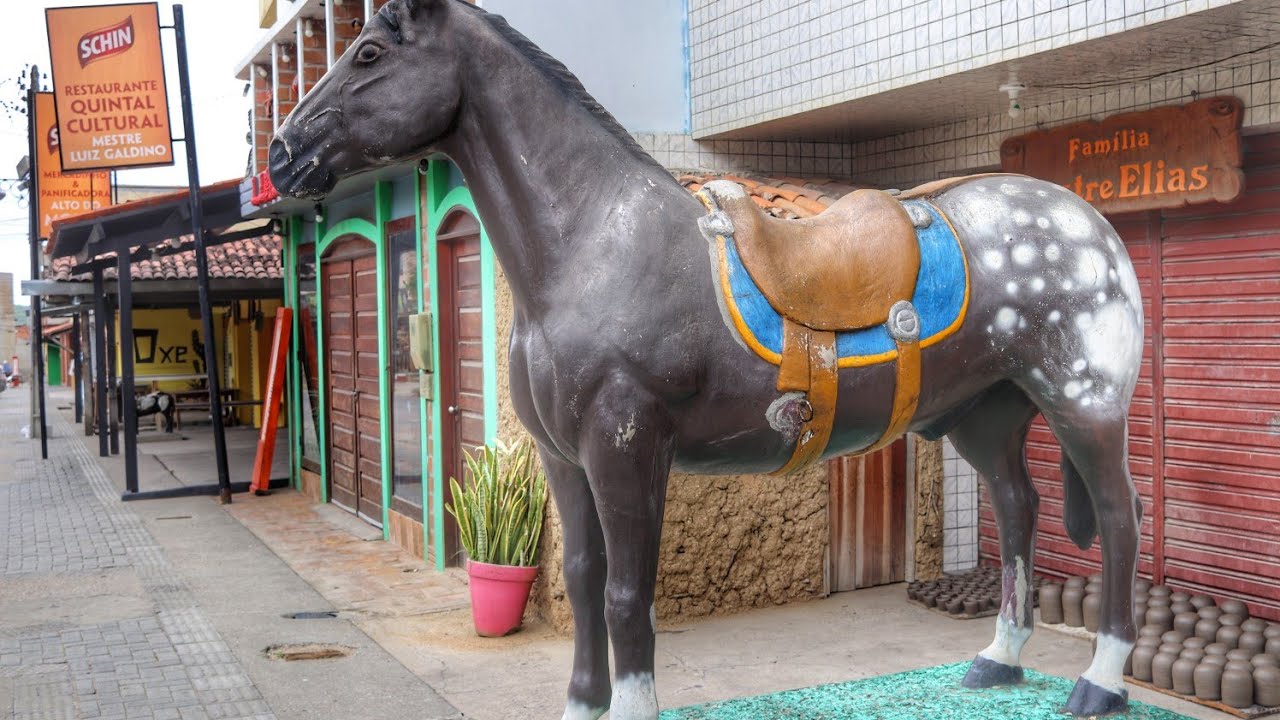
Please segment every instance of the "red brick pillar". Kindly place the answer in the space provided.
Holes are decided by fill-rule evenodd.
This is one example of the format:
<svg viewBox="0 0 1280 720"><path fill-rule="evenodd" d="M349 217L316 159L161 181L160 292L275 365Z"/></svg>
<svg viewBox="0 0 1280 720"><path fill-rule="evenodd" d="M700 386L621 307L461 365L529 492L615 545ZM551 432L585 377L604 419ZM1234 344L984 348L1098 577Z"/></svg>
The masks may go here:
<svg viewBox="0 0 1280 720"><path fill-rule="evenodd" d="M359 34L363 24L363 0L342 0L341 4L337 4L335 0L330 0L333 4L335 36L334 41L334 51L335 63L351 45Z"/></svg>
<svg viewBox="0 0 1280 720"><path fill-rule="evenodd" d="M304 33L301 39L302 47L299 56L299 68L303 78L304 90L309 93L319 82L327 70L326 42L325 27L323 20L315 19L310 21L304 21ZM306 37L305 32L308 22L310 23L311 37Z"/></svg>
<svg viewBox="0 0 1280 720"><path fill-rule="evenodd" d="M268 160L268 149L273 133L272 79L269 66L254 64L250 68L253 78L253 99L254 169L255 174L266 169ZM265 77L261 71L265 71Z"/></svg>
<svg viewBox="0 0 1280 720"><path fill-rule="evenodd" d="M297 48L290 44L282 44L276 48L277 85L275 90L278 101L279 123L282 125L298 101L297 89L294 83L298 61Z"/></svg>

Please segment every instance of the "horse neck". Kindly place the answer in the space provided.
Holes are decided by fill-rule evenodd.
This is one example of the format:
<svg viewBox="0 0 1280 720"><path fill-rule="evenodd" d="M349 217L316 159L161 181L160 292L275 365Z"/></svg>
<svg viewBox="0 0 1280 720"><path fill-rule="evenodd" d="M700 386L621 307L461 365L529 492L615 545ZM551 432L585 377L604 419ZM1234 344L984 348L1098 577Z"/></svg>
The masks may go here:
<svg viewBox="0 0 1280 720"><path fill-rule="evenodd" d="M581 243L596 241L614 207L636 193L674 190L688 199L688 195L660 165L605 127L600 120L503 41L497 40L484 47L483 62L469 63L466 88L454 131L439 146L458 165L468 184L496 256L505 273L519 311L540 314L557 281L572 282L561 274ZM632 238L611 237L619 252L626 252ZM654 238L647 239L647 252L654 252Z"/></svg>

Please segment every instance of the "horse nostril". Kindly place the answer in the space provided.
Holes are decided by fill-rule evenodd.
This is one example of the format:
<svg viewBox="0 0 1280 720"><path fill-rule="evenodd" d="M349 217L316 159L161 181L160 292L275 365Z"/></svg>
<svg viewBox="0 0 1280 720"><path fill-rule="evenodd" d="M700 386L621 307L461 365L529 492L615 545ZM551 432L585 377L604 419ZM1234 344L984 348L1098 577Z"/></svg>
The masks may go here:
<svg viewBox="0 0 1280 720"><path fill-rule="evenodd" d="M268 166L274 181L277 174L287 168L291 160L286 143L277 137L269 144Z"/></svg>

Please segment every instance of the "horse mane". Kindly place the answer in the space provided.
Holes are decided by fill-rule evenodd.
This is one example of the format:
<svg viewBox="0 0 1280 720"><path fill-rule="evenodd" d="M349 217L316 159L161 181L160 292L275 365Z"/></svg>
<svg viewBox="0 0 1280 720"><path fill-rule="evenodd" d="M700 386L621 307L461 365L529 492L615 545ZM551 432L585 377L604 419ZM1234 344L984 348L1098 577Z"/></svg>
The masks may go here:
<svg viewBox="0 0 1280 720"><path fill-rule="evenodd" d="M598 121L610 134L641 159L650 163L666 172L664 168L636 142L635 138L588 92L577 77L561 62L543 50L508 23L503 16L488 12L464 0L455 0L457 4L478 15L501 37L505 40L569 99L577 103Z"/></svg>

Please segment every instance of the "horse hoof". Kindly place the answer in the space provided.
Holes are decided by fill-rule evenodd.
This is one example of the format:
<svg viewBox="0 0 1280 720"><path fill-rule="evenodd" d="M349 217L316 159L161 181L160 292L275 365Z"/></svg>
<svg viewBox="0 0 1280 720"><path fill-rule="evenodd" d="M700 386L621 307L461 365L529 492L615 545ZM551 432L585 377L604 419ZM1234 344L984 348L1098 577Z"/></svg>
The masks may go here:
<svg viewBox="0 0 1280 720"><path fill-rule="evenodd" d="M974 689L979 689L1005 685L1017 684L1022 682L1024 676L1022 667L1016 666L1009 666L979 655L975 658L962 682L963 687Z"/></svg>
<svg viewBox="0 0 1280 720"><path fill-rule="evenodd" d="M1080 678L1067 702L1066 711L1078 717L1090 717L1107 715L1124 711L1127 707L1128 693L1123 688L1119 694L1102 688L1084 678Z"/></svg>

